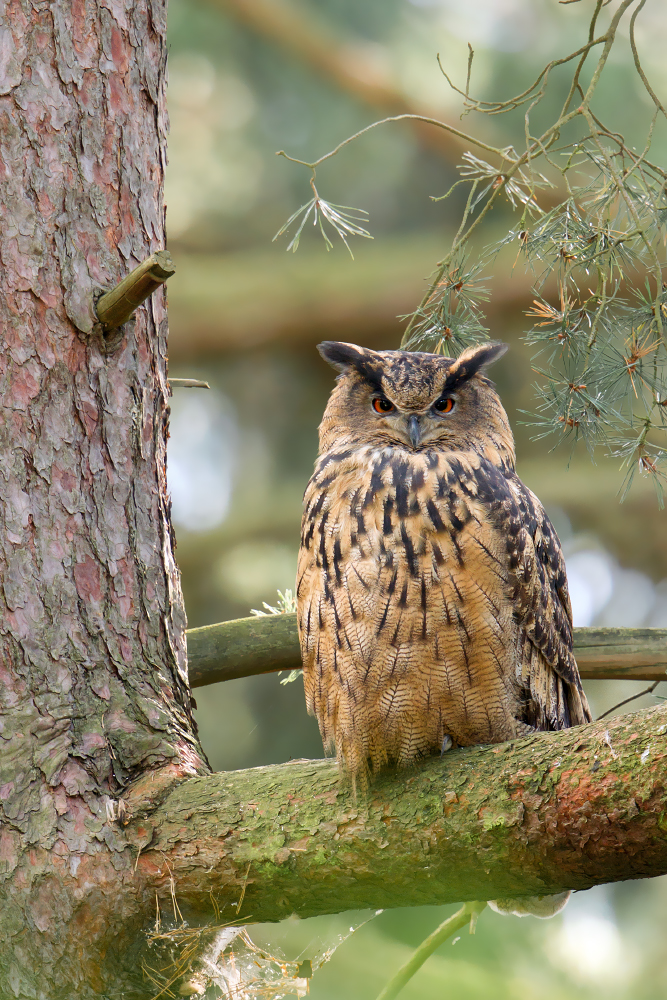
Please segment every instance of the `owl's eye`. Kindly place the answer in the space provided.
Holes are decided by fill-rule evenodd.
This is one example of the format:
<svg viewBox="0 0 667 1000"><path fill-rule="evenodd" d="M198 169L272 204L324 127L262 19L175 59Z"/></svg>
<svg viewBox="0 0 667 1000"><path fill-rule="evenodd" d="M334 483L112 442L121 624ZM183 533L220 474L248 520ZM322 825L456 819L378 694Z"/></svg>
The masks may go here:
<svg viewBox="0 0 667 1000"><path fill-rule="evenodd" d="M455 403L454 399L450 397L446 397L438 400L434 403L434 409L440 413L448 413L453 410Z"/></svg>
<svg viewBox="0 0 667 1000"><path fill-rule="evenodd" d="M378 397L372 400L372 405L375 411L379 413L387 413L391 412L395 409L394 405L387 399L383 397Z"/></svg>

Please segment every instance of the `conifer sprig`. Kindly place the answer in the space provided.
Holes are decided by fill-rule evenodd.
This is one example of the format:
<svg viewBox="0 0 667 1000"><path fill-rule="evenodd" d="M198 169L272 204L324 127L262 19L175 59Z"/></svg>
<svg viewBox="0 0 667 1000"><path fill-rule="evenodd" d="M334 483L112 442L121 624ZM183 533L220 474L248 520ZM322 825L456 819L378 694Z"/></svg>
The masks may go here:
<svg viewBox="0 0 667 1000"><path fill-rule="evenodd" d="M468 195L457 235L431 277L425 296L407 320L401 347L450 354L489 336L482 307L489 296L481 280L498 252L510 243L518 244L517 256L533 273L535 298L527 316L532 322L524 340L535 349L537 410L529 419L539 437L585 443L592 454L598 445L621 460L627 472L623 496L637 474L652 477L660 500L667 457L667 292L665 282L667 231L667 172L650 158L656 128L664 128L667 115L642 66L635 38L635 26L646 0L622 0L610 11L607 0L596 0L586 41L570 54L550 62L527 89L504 101L483 101L470 95L474 52L470 47L465 90L457 87L439 64L448 83L463 99L464 114L503 115L519 112L523 119L525 148L495 147L449 124L419 115L401 115L375 122L311 164L294 159L312 171L371 128L407 118L421 120L468 141L477 151L463 153L459 180L439 199L449 197L455 189L468 186ZM636 72L654 107L641 153L630 147L623 136L601 120L594 107L594 99L625 14L630 14L628 33ZM469 247L473 234L502 198L519 217L507 234L473 260ZM539 135L530 119L551 85L553 69L571 65L572 75L562 110ZM345 215L334 205L328 215L321 202L303 205L282 230L304 215L289 249L296 249L306 219L313 212L330 223L347 244L346 235L369 235L359 225L359 217Z"/></svg>

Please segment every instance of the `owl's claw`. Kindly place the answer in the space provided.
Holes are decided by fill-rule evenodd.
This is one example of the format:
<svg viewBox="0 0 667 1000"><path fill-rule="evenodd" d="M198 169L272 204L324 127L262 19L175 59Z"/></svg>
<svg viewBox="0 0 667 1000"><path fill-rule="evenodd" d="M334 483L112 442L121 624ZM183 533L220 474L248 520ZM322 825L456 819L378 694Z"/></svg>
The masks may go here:
<svg viewBox="0 0 667 1000"><path fill-rule="evenodd" d="M440 756L442 757L446 751L452 748L453 744L452 738L447 734L443 738L441 746Z"/></svg>

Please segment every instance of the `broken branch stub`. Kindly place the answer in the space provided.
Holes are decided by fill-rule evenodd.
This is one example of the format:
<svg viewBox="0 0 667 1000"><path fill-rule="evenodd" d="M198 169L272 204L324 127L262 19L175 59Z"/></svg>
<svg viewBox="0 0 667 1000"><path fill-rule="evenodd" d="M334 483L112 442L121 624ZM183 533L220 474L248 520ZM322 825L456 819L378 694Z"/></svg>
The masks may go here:
<svg viewBox="0 0 667 1000"><path fill-rule="evenodd" d="M189 378L168 378L168 383L171 389L176 388L201 388L210 389L210 384L207 382L202 380Z"/></svg>
<svg viewBox="0 0 667 1000"><path fill-rule="evenodd" d="M105 332L116 329L128 321L138 306L176 272L170 253L164 250L155 252L124 278L111 290L100 297L96 304L97 317Z"/></svg>

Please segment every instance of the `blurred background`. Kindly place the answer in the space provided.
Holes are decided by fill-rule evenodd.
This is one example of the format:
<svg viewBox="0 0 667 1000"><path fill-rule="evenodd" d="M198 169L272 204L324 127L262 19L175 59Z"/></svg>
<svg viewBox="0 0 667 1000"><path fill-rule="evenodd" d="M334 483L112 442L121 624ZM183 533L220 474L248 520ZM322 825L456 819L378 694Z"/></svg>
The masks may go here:
<svg viewBox="0 0 667 1000"><path fill-rule="evenodd" d="M318 169L318 191L329 201L366 209L373 238L353 241L354 261L338 240L329 254L313 227L306 227L298 253L286 253L287 239L270 242L287 218L311 197L308 171L275 155L277 149L310 161L378 118L413 111L434 114L499 145L522 142L523 118L460 118L462 103L437 68L436 53L455 82L464 87L469 42L475 50L471 94L501 100L528 86L548 60L571 52L586 40L593 0L560 4L555 0L299 0L169 0L169 107L171 130L166 188L168 243L178 270L169 284L170 376L206 379L212 390L174 389L168 475L190 627L246 615L294 584L301 497L316 454L317 428L334 376L314 349L321 339L341 339L384 350L399 346L402 316L419 304L429 274L451 242L464 206L456 191L448 201L434 202L456 179L462 148L439 133L400 123L378 127ZM494 264L487 314L491 334L513 348L492 372L518 438L518 473L546 505L565 546L576 625L667 626L667 527L651 486L639 477L622 506L618 495L624 476L616 461L531 441L524 411L532 407L532 350L521 343L534 278L516 263L517 246ZM404 992L407 998L619 998L655 999L667 994L667 882L657 879L598 888L576 896L562 916L548 922L483 913L476 936L444 945ZM215 769L234 769L323 754L316 725L305 713L301 681L286 685L270 675L230 682L199 692L198 720L205 748ZM446 915L447 909L426 907L382 913L347 938L312 982L314 1000L372 998L409 953ZM634 71L627 36L620 36L594 106L597 114L641 150L652 112ZM252 930L269 947L310 958L336 945L366 915L348 914ZM637 21L637 40L645 70L663 101L667 92L667 10L661 0L650 0ZM643 687L624 681L586 684L595 714ZM509 205L496 210L477 239L478 252L513 226ZM561 106L570 81L567 72L554 71L542 121ZM664 132L656 134L651 157L664 164L667 144ZM657 702L647 696L630 709Z"/></svg>

